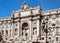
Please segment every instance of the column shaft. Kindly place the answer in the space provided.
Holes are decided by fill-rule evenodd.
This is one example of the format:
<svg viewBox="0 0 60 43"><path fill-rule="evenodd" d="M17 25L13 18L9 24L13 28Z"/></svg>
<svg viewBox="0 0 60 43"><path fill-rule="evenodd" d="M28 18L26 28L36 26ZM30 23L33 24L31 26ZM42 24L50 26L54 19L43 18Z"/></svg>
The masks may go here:
<svg viewBox="0 0 60 43"><path fill-rule="evenodd" d="M18 33L17 33L19 37L19 32L20 24L19 26L20 23L18 21L18 28L17 26L18 30Z"/></svg>
<svg viewBox="0 0 60 43"><path fill-rule="evenodd" d="M6 36L5 25L4 26L4 38Z"/></svg>
<svg viewBox="0 0 60 43"><path fill-rule="evenodd" d="M37 36L39 36L40 32L40 22L41 21L37 20Z"/></svg>
<svg viewBox="0 0 60 43"><path fill-rule="evenodd" d="M29 43L32 43L32 21L30 21L30 28L29 33L30 31L29 38Z"/></svg>

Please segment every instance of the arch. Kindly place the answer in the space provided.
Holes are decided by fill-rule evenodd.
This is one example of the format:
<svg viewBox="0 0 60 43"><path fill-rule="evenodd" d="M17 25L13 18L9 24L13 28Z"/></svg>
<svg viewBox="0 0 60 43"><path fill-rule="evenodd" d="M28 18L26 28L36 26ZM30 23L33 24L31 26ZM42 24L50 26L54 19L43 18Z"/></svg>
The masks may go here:
<svg viewBox="0 0 60 43"><path fill-rule="evenodd" d="M25 26L29 25L27 24L29 23L23 23L22 26L24 25Z"/></svg>
<svg viewBox="0 0 60 43"><path fill-rule="evenodd" d="M22 26L22 30L28 28L28 23L23 23Z"/></svg>
<svg viewBox="0 0 60 43"><path fill-rule="evenodd" d="M22 35L24 36L28 36L28 30L29 32L28 26L29 28L28 23L27 24L26 22L22 24Z"/></svg>

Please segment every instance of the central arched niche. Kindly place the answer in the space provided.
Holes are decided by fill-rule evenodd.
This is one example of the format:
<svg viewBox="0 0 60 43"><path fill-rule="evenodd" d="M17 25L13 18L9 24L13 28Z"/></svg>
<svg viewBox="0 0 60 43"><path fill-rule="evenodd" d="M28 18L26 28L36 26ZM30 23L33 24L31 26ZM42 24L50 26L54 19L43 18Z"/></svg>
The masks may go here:
<svg viewBox="0 0 60 43"><path fill-rule="evenodd" d="M22 35L24 36L28 36L29 29L28 28L28 23L23 23L22 26Z"/></svg>

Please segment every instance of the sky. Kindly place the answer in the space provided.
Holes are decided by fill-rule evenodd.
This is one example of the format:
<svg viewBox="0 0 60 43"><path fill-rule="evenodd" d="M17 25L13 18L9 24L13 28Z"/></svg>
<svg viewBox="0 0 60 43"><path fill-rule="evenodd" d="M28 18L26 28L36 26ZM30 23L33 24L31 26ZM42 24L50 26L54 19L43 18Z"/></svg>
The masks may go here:
<svg viewBox="0 0 60 43"><path fill-rule="evenodd" d="M20 10L23 3L25 1L31 6L29 7L33 7L40 6L43 12L44 11L55 9L59 9L60 7L60 0L0 0L0 18L7 17L11 16L12 15L12 11L19 10Z"/></svg>

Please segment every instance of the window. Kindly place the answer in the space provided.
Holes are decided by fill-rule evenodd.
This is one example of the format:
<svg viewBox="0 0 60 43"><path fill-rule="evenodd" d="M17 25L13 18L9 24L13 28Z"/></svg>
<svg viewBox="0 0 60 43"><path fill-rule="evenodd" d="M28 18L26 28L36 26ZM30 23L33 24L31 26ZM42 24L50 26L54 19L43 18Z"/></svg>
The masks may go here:
<svg viewBox="0 0 60 43"><path fill-rule="evenodd" d="M8 36L8 30L6 30L6 36Z"/></svg>
<svg viewBox="0 0 60 43"><path fill-rule="evenodd" d="M42 37L42 40L44 40L44 37Z"/></svg>
<svg viewBox="0 0 60 43"><path fill-rule="evenodd" d="M56 30L57 33L60 33L60 27L57 27Z"/></svg>
<svg viewBox="0 0 60 43"><path fill-rule="evenodd" d="M33 29L33 35L37 35L37 28L35 26Z"/></svg>
<svg viewBox="0 0 60 43"><path fill-rule="evenodd" d="M15 35L17 35L18 29L15 29Z"/></svg>
<svg viewBox="0 0 60 43"><path fill-rule="evenodd" d="M8 34L8 30L6 30L6 34Z"/></svg>
<svg viewBox="0 0 60 43"><path fill-rule="evenodd" d="M10 30L10 35L11 37L12 30Z"/></svg>
<svg viewBox="0 0 60 43"><path fill-rule="evenodd" d="M58 37L56 37L56 41L58 41Z"/></svg>
<svg viewBox="0 0 60 43"><path fill-rule="evenodd" d="M51 37L48 38L51 39Z"/></svg>

